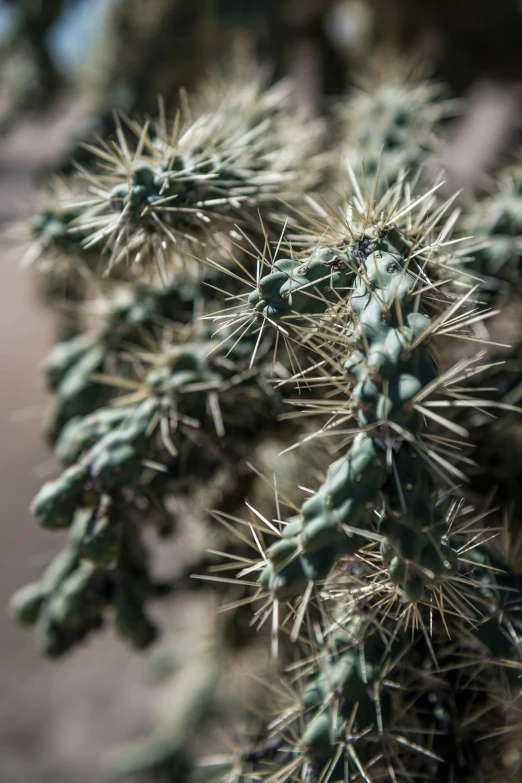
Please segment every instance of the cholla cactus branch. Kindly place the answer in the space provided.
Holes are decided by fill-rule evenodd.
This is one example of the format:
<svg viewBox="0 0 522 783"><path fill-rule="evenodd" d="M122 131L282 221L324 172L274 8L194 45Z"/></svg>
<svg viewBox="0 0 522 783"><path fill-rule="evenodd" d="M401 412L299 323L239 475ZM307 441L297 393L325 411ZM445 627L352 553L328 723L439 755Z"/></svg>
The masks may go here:
<svg viewBox="0 0 522 783"><path fill-rule="evenodd" d="M194 119L186 105L169 131L163 114L155 127L125 121L137 139L132 147L122 127L118 122L118 144L101 143L91 149L101 162L97 173L84 172L94 198L74 207L83 212L72 229L86 234L85 248L97 247L110 253L109 272L118 262L130 259L149 266L159 266L161 271L168 267L174 250L188 246L193 253L201 242L215 244L216 232L230 233L238 221L254 229L258 221L258 208L274 209L277 198L287 194L290 199L297 189L318 186L329 158L318 151L323 128L319 122L310 121L304 134L301 124L292 117L286 92L279 87L265 92L259 79L254 89L243 84L239 97L228 89L217 107L213 98L210 107L195 107L199 114ZM300 165L304 156L307 160L306 173Z"/></svg>
<svg viewBox="0 0 522 783"><path fill-rule="evenodd" d="M434 490L429 470L421 463L422 445L415 442L423 428L423 419L415 403L417 396L437 379L437 368L425 344L431 332L430 320L415 291L419 280L408 271L408 260L400 255L377 250L369 254L356 278L349 300L355 323L350 337L354 348L344 367L357 380L351 394L360 432L348 454L331 467L326 481L315 495L303 504L301 519L284 528L284 542L275 544L268 553L271 563L261 580L279 595L287 595L311 578L325 578L335 559L344 554L352 554L365 543L364 532L379 505L380 494L384 492L388 499L378 530L383 536L383 553L390 562L392 580L401 583L411 600L421 597L425 585L455 571L457 556L445 541L441 546L441 538L446 533L444 519L432 509ZM277 567L293 555L299 556L285 567ZM353 531L360 527L361 535Z"/></svg>

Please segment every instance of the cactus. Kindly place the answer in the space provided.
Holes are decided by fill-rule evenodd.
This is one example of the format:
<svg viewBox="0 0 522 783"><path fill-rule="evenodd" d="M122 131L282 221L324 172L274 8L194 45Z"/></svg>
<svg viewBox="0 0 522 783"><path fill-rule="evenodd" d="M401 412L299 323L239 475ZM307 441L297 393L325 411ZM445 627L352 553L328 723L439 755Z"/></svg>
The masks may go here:
<svg viewBox="0 0 522 783"><path fill-rule="evenodd" d="M520 655L518 604L520 577L499 554L480 541L474 545L469 540L469 509L461 511L455 478L463 479L454 435L467 439L468 431L437 413L437 407L474 406L460 382L478 372L470 360L440 372L434 339L438 335L472 336L476 313L465 309L474 289L462 296L451 290L452 264L448 262L449 231L455 217L442 221L447 204L438 209L439 224L411 194L407 181L391 213L408 215L417 236L396 226L382 207L352 210L351 214L365 214L365 228L346 222L344 241L328 225L320 236L336 239L335 245L319 245L309 257L275 262L248 297L253 319L292 331L296 344L308 350L315 369L319 357L321 392L331 384L330 403L316 408L335 433L335 420L353 417L355 425L342 440L344 454L331 465L320 488L305 500L297 516L279 520L277 538L246 571L260 571L256 600L271 601L276 625L280 602L290 602L295 616L291 637L300 641L306 615L320 611L324 625L312 657L305 657L294 703L283 705L281 716L272 721L271 742L279 738L279 762L252 754L258 765L245 765L244 776L278 778L279 767L288 779L317 780L407 776L416 781L428 775L438 780L466 779L487 762L475 753L476 738L488 732L491 717L503 722L490 697L498 681L515 697ZM459 674L459 645L464 649L470 680L481 674L475 710L470 710L471 695ZM430 421L447 426L447 435L431 434ZM305 366L294 379L309 377ZM411 692L418 694L408 707Z"/></svg>
<svg viewBox="0 0 522 783"><path fill-rule="evenodd" d="M118 121L118 146L101 141L99 147L89 147L99 162L96 172L87 174L92 198L71 204L71 208L82 212L70 229L86 234L85 249L96 247L111 254L107 273L118 263L131 260L164 271L172 261L172 253L189 242L192 254L200 242L216 244L215 232L230 232L236 222L253 227L259 225L257 208L275 206L275 198L319 184L324 157L317 153L323 125L310 121L305 134L300 123L292 119L285 90L264 90L260 79L254 89L243 87L239 97L231 90L225 93L219 106L209 101L211 108L195 105L193 118L189 107L184 106L170 129L163 115L151 127L149 121L142 127L130 120L125 123L136 139L131 142ZM306 173L300 166L303 153L307 158Z"/></svg>
<svg viewBox="0 0 522 783"><path fill-rule="evenodd" d="M495 403L469 390L484 368L479 354L451 361L450 340L480 344L490 312L480 306L477 281L461 272L470 247L450 238L459 213L432 188L417 191L408 170L426 153L441 106L426 107L432 89L422 85L415 94L430 128L410 159L407 143L396 158L394 142L365 180L359 158L341 183L347 199L323 202L311 195L326 159L306 136L303 120L288 121L281 86L262 92L259 81L237 91L221 87L191 99L195 118L177 119L171 140L163 120L152 131L127 121L138 140L132 149L121 126L115 142L101 142L94 197L78 201L68 230L65 217L51 233L65 255L91 253L99 278L98 320L56 347L46 365L47 382L56 399L48 424L49 440L64 469L41 489L31 505L34 518L43 529L66 531L66 545L41 578L14 594L10 609L22 624L35 625L41 649L57 658L107 624L138 650L152 647L159 634L152 601L170 593L188 602L189 582L213 596L200 645L187 643L182 668L166 667L173 683L168 706L151 738L113 755L108 764L115 774L159 781L302 783L362 780L458 781L507 779L518 761L509 742L517 734L522 653L521 576L509 551L510 531L497 536L485 511L467 500L464 485L472 472L473 408L491 410ZM251 705L252 733L233 754L217 753L216 724L237 730L250 714L230 685L241 653L266 678L263 697ZM179 576L159 579L147 526L177 537ZM293 456L278 460L269 495L256 471L266 444L273 440ZM388 91L393 127L402 129L402 89ZM107 275L126 259L134 260L118 282ZM282 397L290 387L299 391L285 416ZM288 473L307 498L287 490ZM247 498L251 518L241 519L242 499ZM265 672L269 640L274 664ZM191 550L182 532L198 539ZM299 163L311 151L307 172Z"/></svg>
<svg viewBox="0 0 522 783"><path fill-rule="evenodd" d="M374 59L371 70L367 69L361 74L352 97L339 103L337 109L337 120L342 150L354 167L359 183L365 183L369 193L376 187L376 196L381 196L402 172L414 178L426 164L427 158L437 152L437 136L441 122L453 111L452 102L442 99L443 87L425 79L418 64L382 54Z"/></svg>
<svg viewBox="0 0 522 783"><path fill-rule="evenodd" d="M102 628L107 607L113 605L115 610L115 625L119 634L139 650L145 648L155 639L157 632L155 624L146 615L144 609L145 597L156 589L146 569L143 549L139 541L137 524L130 525L127 516L125 526L118 505L109 495L103 495L97 507L75 510L69 543L50 565L40 581L24 588L14 595L11 604L12 613L23 623L36 626L41 649L48 657L58 657L86 638L91 631Z"/></svg>
<svg viewBox="0 0 522 783"><path fill-rule="evenodd" d="M331 472L317 498L306 506L312 515L325 513L325 523L329 516L324 502L332 508L340 508L355 489L356 475L366 475L370 496L377 490L371 489L373 481L379 487L384 478L378 462L379 446L365 435L365 429L374 427L379 420L397 419L397 424L412 427L414 418L408 404L424 385L433 382L436 375L432 360L421 344L429 329L429 321L413 295L415 276L408 271L408 257L412 243L405 240L396 227L383 221L378 229L371 227L342 251L329 247L317 251L308 259L289 267L290 261L275 262L272 271L260 280L257 289L248 298L255 311L273 318L286 316L294 321L303 312L307 314L326 311L329 300L340 301L349 291L351 307L356 318L356 326L337 338L348 347L356 348L343 366L357 381L353 391L353 399L359 403L358 423L361 429L353 448L353 454L331 468ZM368 499L363 496L347 514L360 515ZM361 261L365 263L364 275L357 271ZM374 438L384 440L384 433L377 431ZM383 384L395 394L383 394ZM339 272L324 275L331 266ZM289 273L282 275L283 265L288 265ZM345 481L347 496L343 497L342 487ZM282 309L278 302L285 302L286 310ZM335 328L329 338L334 340ZM415 352L409 348L415 342ZM323 272L314 272L318 266Z"/></svg>
<svg viewBox="0 0 522 783"><path fill-rule="evenodd" d="M520 238L520 165L516 160L496 173L488 194L469 203L464 222L464 231L474 234L478 247L466 267L481 283L481 298L498 308L500 323L489 351L489 368L476 382L485 405L481 409L460 414L460 420L469 430L475 464L469 471L472 486L470 496L475 503L489 503L494 494L490 525L500 524L508 529L512 544L506 553L512 563L519 563L518 543L519 527L515 509L518 505L519 485L517 470L520 452L518 407L520 403L519 387L520 383L519 286L521 249ZM503 405L503 415L493 419L489 414L490 405L495 403Z"/></svg>
<svg viewBox="0 0 522 783"><path fill-rule="evenodd" d="M85 415L94 410L107 399L108 387L96 382L93 376L97 373L107 375L116 374L122 376L131 372L135 361L132 357L132 351L148 345L156 339L170 313L174 313L180 324L192 318L195 292L191 286L176 283L168 286L141 285L130 288L122 287L95 302L92 308L96 317L93 327L55 345L44 364L44 372L47 388L57 396L49 414L46 429L51 442L55 443L65 423L73 417Z"/></svg>
<svg viewBox="0 0 522 783"><path fill-rule="evenodd" d="M356 326L344 339L354 348L344 367L356 380L351 396L356 409L360 432L347 454L330 467L326 480L317 493L303 504L301 521L285 530L285 542L278 542L268 553L271 564L264 573L262 583L286 596L294 583L301 585L310 579L323 579L335 560L343 554L352 554L365 544L363 537L345 531L364 526L368 511L375 508L379 493L385 492L387 508L378 528L383 537L382 554L389 562L392 581L401 583L412 601L422 594L428 572L432 572L431 581L455 571L456 555L449 546L442 548L441 537L446 532L443 519L430 508L433 488L430 472L418 459L423 445L415 442L422 432L422 418L415 406L415 399L437 379L437 369L424 343L431 331L427 312L415 295L416 276L408 271L408 258L386 250L393 249L385 237L365 259L363 272L357 275L350 300ZM414 494L404 499L401 487L386 472L386 449L397 451L395 470ZM275 565L291 559L288 572ZM401 429L410 436L411 444L404 444Z"/></svg>
<svg viewBox="0 0 522 783"><path fill-rule="evenodd" d="M289 779L318 780L331 773L337 780L403 778L422 780L427 773L435 780L468 779L480 771L486 779L496 779L502 744L487 738L488 732L503 725L502 700L515 699L521 648L502 629L503 620L482 620L482 609L475 617L478 627L473 630L472 611L466 616L461 607L458 618L451 611L443 626L432 616L427 606L417 606L416 632L403 627L407 606L395 604L395 610L383 612L376 607L394 602L387 585L381 583L375 591L368 590L376 575L367 553L364 558L350 558L336 582L326 583L321 596L324 612L324 643L298 667L291 698L286 698L281 715L273 721L270 747L277 747L275 755L244 757L244 779L275 775L282 769ZM478 567L474 576L485 585L481 596L486 602L488 586L498 592L507 614L504 620L519 632L517 608L510 610L505 602L519 580L506 578L499 584ZM468 687L473 683L473 698Z"/></svg>
<svg viewBox="0 0 522 783"><path fill-rule="evenodd" d="M520 272L519 268L522 249L521 234L522 227L521 194L522 188L521 167L517 164L506 168L499 175L495 184L495 191L486 198L476 204L467 217L467 228L482 245L474 255L473 269L484 278L484 289L492 294L509 293L512 287L518 284Z"/></svg>
<svg viewBox="0 0 522 783"><path fill-rule="evenodd" d="M59 643L57 652L48 639L49 629L43 630L43 649L54 654L62 653L91 630L101 626L101 608L114 602L117 629L122 636L133 638L136 646L145 646L155 639L143 613L143 596L121 570L126 564L128 539L138 542L137 563L142 559L139 526L140 509L152 492L157 506L165 509L165 494L170 483L178 483L178 494L183 491L183 481L195 474L203 480L221 465L232 464L236 438L253 437L264 421L269 421L278 403L278 396L265 384L263 368L247 373L249 355L247 346L237 346L224 364L212 350L220 343L196 335L192 342L186 339L187 326L173 325L185 339L176 346L168 332L170 346L163 355L146 357L151 366L141 381L134 381L135 390L126 396L117 398L118 406L97 409L97 401L76 383L69 398L77 413L61 430L55 442L55 452L66 468L58 478L44 485L34 499L31 510L38 524L48 530L71 529L71 546L78 564L75 570L74 597L77 615L86 623L68 645ZM77 359L72 350L63 362L48 365L59 394L63 394L63 378L69 379L71 372L66 363ZM22 621L30 615L23 592L14 597L13 610ZM95 602L96 622L91 621L91 584L101 582L104 597ZM84 356L73 364L74 374L88 380L92 366L83 374ZM245 407L240 421L236 416L238 404ZM83 348L83 335L71 341ZM161 471L155 481L151 477L151 469ZM79 399L86 408L78 415ZM47 596L40 610L45 612ZM212 438L209 423L216 432Z"/></svg>

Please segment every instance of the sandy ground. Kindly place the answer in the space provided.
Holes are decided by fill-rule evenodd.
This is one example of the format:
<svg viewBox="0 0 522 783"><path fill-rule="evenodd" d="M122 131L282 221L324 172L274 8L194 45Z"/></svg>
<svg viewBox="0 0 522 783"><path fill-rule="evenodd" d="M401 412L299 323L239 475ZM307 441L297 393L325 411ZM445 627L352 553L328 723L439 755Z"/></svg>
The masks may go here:
<svg viewBox="0 0 522 783"><path fill-rule="evenodd" d="M46 403L38 366L53 342L54 326L52 316L37 300L31 275L20 269L4 240L1 245L0 326L0 491L2 513L0 558L0 782L11 783L105 783L106 778L98 764L105 749L111 744L142 735L152 723L153 697L145 679L143 661L108 634L56 664L43 660L37 651L31 631L18 629L11 621L5 608L12 591L38 576L50 553L60 545L60 540L38 530L27 508L43 477L54 468L40 434L40 422ZM30 210L35 174L43 160L53 160L71 119L58 114L51 123L25 125L13 136L0 142L0 221L3 226L16 215Z"/></svg>

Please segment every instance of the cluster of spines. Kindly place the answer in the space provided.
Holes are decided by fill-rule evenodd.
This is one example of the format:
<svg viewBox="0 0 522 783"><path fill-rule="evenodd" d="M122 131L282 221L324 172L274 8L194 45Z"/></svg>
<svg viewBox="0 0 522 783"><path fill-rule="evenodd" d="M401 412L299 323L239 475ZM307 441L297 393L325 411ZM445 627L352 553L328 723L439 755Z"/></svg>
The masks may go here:
<svg viewBox="0 0 522 783"><path fill-rule="evenodd" d="M421 414L414 407L417 395L437 380L437 367L425 343L430 331L430 319L415 290L419 288L419 275L410 261L408 244L392 228L389 239L384 228L367 244L367 254L361 265L358 244L356 257L346 248L342 254L332 247L318 251L309 260L295 266L292 277L276 262L273 271L259 282L259 291L250 296L251 303L258 299L267 317L281 317L284 301L295 319L305 307L308 288L301 283L304 276L310 282L309 308L313 313L328 306L328 298L320 295L322 282L315 286L309 270L318 265L325 272L332 257L341 270L328 278L330 296L346 297L346 279L351 276L348 304L352 311L353 323L339 343L339 349L349 351L343 367L355 380L350 396L360 432L346 454L330 468L326 481L316 493L303 504L300 518L285 527L282 539L268 551L269 563L261 581L280 595L289 595L309 580L324 578L337 558L354 552L363 545L383 496L385 508L378 528L383 538L383 554L390 563L390 572L412 600L420 597L427 582L454 572L457 557L442 539L445 533L444 516L433 509L435 493L429 470L418 453L423 451L415 441L423 426ZM344 284L344 289L335 290L335 279ZM293 288L292 303L284 293ZM408 250L401 254L396 247L401 245ZM390 456L396 473L391 474ZM313 274L321 282L320 273Z"/></svg>
<svg viewBox="0 0 522 783"><path fill-rule="evenodd" d="M219 342L190 324L171 322L161 315L162 305L179 299L166 289L162 294L146 289L125 301L126 307L114 307L100 333L81 334L56 348L46 366L48 382L56 389L58 400L53 413L50 432L55 452L65 468L59 477L43 486L33 501L32 511L39 526L49 530L71 529L67 550L58 557L72 563L70 572L42 582L15 595L12 604L13 612L25 623L50 614L44 607L53 605L50 598L74 583L74 617L65 614L61 621L54 615L52 633L62 632L63 640L55 645L48 627L39 622L42 649L53 655L61 654L99 625L102 610L122 596L107 585L133 584L135 565L126 581L121 575L129 558L124 556L130 539L140 542L143 528L137 521L144 512L154 520L160 510L159 528L165 531L166 498L173 487L192 486L196 475L202 479L233 460L241 451L242 436L255 435L262 423L271 419L278 404L278 395L266 383L267 368L257 367L248 372L248 351L242 343L225 359L219 352ZM91 375L102 368L108 351L120 372L109 380L129 393L111 400L109 388ZM161 324L165 341L180 340L162 351L151 353L152 336ZM131 336L136 337L135 356L124 362ZM245 407L245 416L237 419L237 403ZM104 589L103 600L92 587L94 583ZM67 630L75 622L81 630L73 634ZM144 553L143 544L138 545L136 560ZM151 595L150 576L143 583ZM149 574L144 555L141 570ZM96 607L96 623L92 618L91 604ZM132 636L132 618L125 635ZM48 596L44 585L53 585ZM140 607L149 595L140 596ZM150 632L147 644L156 637Z"/></svg>
<svg viewBox="0 0 522 783"><path fill-rule="evenodd" d="M318 149L323 127L320 122L310 120L305 134L300 123L293 119L287 89L264 90L262 80L257 79L253 93L250 85L242 84L236 96L231 87L223 94L219 105L213 100L207 100L208 106L194 101L196 117L185 100L169 132L162 106L159 122L142 126L131 120L117 124L118 143L100 142L98 147L88 147L100 164L93 172L84 172L92 197L83 200L73 199L67 209L50 220L43 218L35 226L41 246L51 242L63 244L68 236L80 239L83 251L110 253L109 272L119 262L132 260L149 269L159 268L165 276L175 257L180 264L184 252L196 253L205 246L219 247L218 233L230 235L237 223L248 226L255 232L258 222L258 209L275 210L278 198L292 199L294 194L320 183L326 160ZM307 158L306 173L301 166L301 154ZM296 130L291 134L288 125Z"/></svg>
<svg viewBox="0 0 522 783"><path fill-rule="evenodd" d="M480 766L485 780L492 780L505 765L505 780L510 775L503 753L506 746L500 741L503 703L516 711L520 696L517 684L522 664L519 637L521 626L520 608L513 596L518 590L519 577L509 573L498 578L493 569L505 565L494 552L485 548L475 560L472 571L479 596L459 614L447 612L443 626L434 620L429 606L419 607L418 622L425 632L409 633L394 612L383 613L378 608L382 594L367 590L372 579L368 556L348 558L344 571L345 588L333 583L322 592L321 605L312 603L309 610L315 626L323 622L321 636L299 664L292 664L287 673L293 684L282 689L281 714L272 722L265 753L243 754L244 779L278 780L278 774L305 781L334 780L421 780L427 775L438 782L470 778ZM488 617L495 604L503 606L494 617ZM300 637L306 652L306 636ZM481 754L482 746L489 757Z"/></svg>
<svg viewBox="0 0 522 783"><path fill-rule="evenodd" d="M432 773L439 781L472 774L478 763L474 746L501 717L490 694L499 681L514 700L520 660L519 576L493 551L483 546L480 532L472 536L469 520L456 521L459 493L449 475L464 476L450 461L466 443L431 433L426 422L431 419L463 437L466 431L436 413L436 405L473 404L457 383L477 371L464 366L440 373L431 344L433 335L441 332L466 337L478 315L465 307L473 291L460 298L451 287L452 265L443 250L454 216L444 225L431 224L436 240L397 228L392 219L370 220L363 231L352 228L330 245L317 243L312 253L274 261L248 298L252 324L260 322L291 336L303 364L308 350L318 370L317 389L326 391L333 403L315 409L332 413L327 425L355 418L347 453L331 466L321 487L304 502L298 516L285 520L277 541L264 550L263 560L241 572L261 571L256 598L264 602L255 617L266 618L272 594L276 627L280 602L293 601L285 623L295 617L292 638L297 641L306 616L334 617L332 628L348 633L364 616L373 618L342 655L334 643L335 631L313 644L315 654L301 665L307 673L320 666L291 711L287 707L272 725L282 727L276 754L260 755L248 774L270 780L374 779L405 776L413 780ZM378 696L375 687L386 661L395 649L405 664L395 685L401 697ZM408 689L423 708L413 710L408 730L398 728L407 712ZM313 389L314 375L300 365L294 381ZM406 683L402 674L417 666L417 681ZM364 671L367 644L374 678ZM446 468L451 492L440 490ZM266 519L261 530L277 534L275 526ZM336 370L328 393L327 367ZM443 394L447 382L450 396L446 402L433 396ZM470 682L477 679L477 696L470 697ZM330 658L326 672L321 670L322 655ZM405 633L410 624L415 641L409 642ZM347 695L335 677L346 678ZM339 578L345 585L344 591L334 587ZM268 745L278 740L275 727ZM393 744L402 746L398 754L390 750ZM454 652L461 644L463 660ZM418 204L409 194L407 203Z"/></svg>

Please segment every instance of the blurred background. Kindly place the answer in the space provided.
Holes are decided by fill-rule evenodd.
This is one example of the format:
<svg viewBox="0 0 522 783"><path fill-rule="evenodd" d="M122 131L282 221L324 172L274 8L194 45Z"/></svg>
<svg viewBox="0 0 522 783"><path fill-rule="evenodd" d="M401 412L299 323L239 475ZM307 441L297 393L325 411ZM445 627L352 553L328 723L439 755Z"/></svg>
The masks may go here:
<svg viewBox="0 0 522 783"><path fill-rule="evenodd" d="M191 88L236 45L269 65L274 80L285 75L294 78L294 102L322 114L335 96L351 91L362 71L384 47L424 61L431 76L447 85L447 94L463 101L448 130L440 156L449 188L463 188L467 194L482 189L509 144L518 141L522 78L522 0L193 0L0 0L0 220L3 230L0 299L0 355L3 363L0 390L0 495L2 499L2 543L0 549L0 604L5 607L12 591L34 577L51 555L49 537L32 523L27 507L42 481L56 468L40 436L40 423L46 404L38 367L55 337L54 315L39 301L33 276L18 266L19 251L10 240L9 225L31 214L38 186L50 173L70 171L71 157L81 161L85 153L80 144L94 132L111 134L114 107L138 117L155 111L159 94L172 106L181 87ZM145 734L153 722L155 694L145 677L143 662L112 638L97 638L58 665L43 660L35 648L33 636L18 629L3 610L0 634L0 780L5 783L104 783L97 762L109 745ZM202 611L196 599L192 606L170 607L167 622L171 634Z"/></svg>

